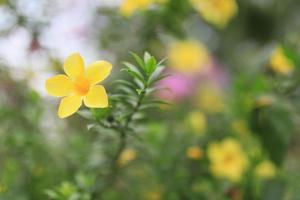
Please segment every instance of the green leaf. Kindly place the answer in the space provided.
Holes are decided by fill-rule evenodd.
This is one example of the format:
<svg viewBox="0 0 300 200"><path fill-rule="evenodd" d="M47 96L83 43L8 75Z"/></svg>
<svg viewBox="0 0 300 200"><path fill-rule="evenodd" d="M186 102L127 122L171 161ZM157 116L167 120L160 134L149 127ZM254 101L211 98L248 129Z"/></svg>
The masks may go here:
<svg viewBox="0 0 300 200"><path fill-rule="evenodd" d="M299 57L297 53L291 48L290 48L286 45L284 46L282 46L283 51L286 57L287 56L297 67L299 63Z"/></svg>
<svg viewBox="0 0 300 200"><path fill-rule="evenodd" d="M143 60L136 54L132 52L131 53L131 54L134 58L135 60L142 69L146 68L145 67Z"/></svg>
<svg viewBox="0 0 300 200"><path fill-rule="evenodd" d="M121 85L117 86L117 91L123 92L123 93L131 95L137 95L137 89L133 89L129 87L128 87L125 85Z"/></svg>
<svg viewBox="0 0 300 200"><path fill-rule="evenodd" d="M165 60L169 59L167 57L162 59L157 63L157 66L164 66L164 64L163 63L167 61Z"/></svg>
<svg viewBox="0 0 300 200"><path fill-rule="evenodd" d="M144 89L145 87L145 83L138 79L134 79L135 84L138 85L138 89Z"/></svg>
<svg viewBox="0 0 300 200"><path fill-rule="evenodd" d="M278 165L281 165L286 154L290 139L291 134L293 129L293 123L290 114L285 106L278 104L271 104L273 105L255 108L252 112L252 115L250 121L251 127L253 132L257 134L262 144L269 156L272 161Z"/></svg>
<svg viewBox="0 0 300 200"><path fill-rule="evenodd" d="M140 76L144 78L143 71L142 72L139 68L132 64L127 62L123 62L123 63L127 69L131 69L129 70L136 72Z"/></svg>
<svg viewBox="0 0 300 200"><path fill-rule="evenodd" d="M154 57L151 57L147 60L145 69L146 71L146 73L149 77L156 69L156 63L157 65L156 60Z"/></svg>
<svg viewBox="0 0 300 200"><path fill-rule="evenodd" d="M120 94L116 94L110 95L111 100L112 99L124 99L122 98L128 99L137 100L137 98L127 94L119 93Z"/></svg>
<svg viewBox="0 0 300 200"><path fill-rule="evenodd" d="M104 118L110 113L111 109L110 107L106 108L92 108L90 109L92 114L94 118L98 121Z"/></svg>
<svg viewBox="0 0 300 200"><path fill-rule="evenodd" d="M163 90L171 91L170 88L166 87L162 87L156 86L158 87L154 87L147 89L146 94L149 95L156 92Z"/></svg>
<svg viewBox="0 0 300 200"><path fill-rule="evenodd" d="M135 71L132 71L132 70L128 68L125 68L120 71L125 71L134 78L135 78L142 82L144 86L145 83L145 80L144 79L140 74Z"/></svg>
<svg viewBox="0 0 300 200"><path fill-rule="evenodd" d="M132 90L136 90L137 86L138 87L140 86L134 83L136 82L132 82L125 80L119 79L121 80L117 80L113 82L115 83L113 84L124 85L132 89Z"/></svg>
<svg viewBox="0 0 300 200"><path fill-rule="evenodd" d="M51 190L46 190L45 193L48 197L52 199L56 199L60 197L59 196L55 191Z"/></svg>
<svg viewBox="0 0 300 200"><path fill-rule="evenodd" d="M161 73L156 73L158 74L153 74L153 76L151 76L149 80L149 84L152 85L172 75L170 74L165 74L161 75Z"/></svg>
<svg viewBox="0 0 300 200"><path fill-rule="evenodd" d="M152 56L147 52L145 52L144 55L144 63L147 63L148 61Z"/></svg>
<svg viewBox="0 0 300 200"><path fill-rule="evenodd" d="M162 105L166 105L170 106L174 104L171 103L166 101L158 100L151 100L153 101L144 102L143 105L140 106L140 110L144 110L150 108L157 108L161 106Z"/></svg>

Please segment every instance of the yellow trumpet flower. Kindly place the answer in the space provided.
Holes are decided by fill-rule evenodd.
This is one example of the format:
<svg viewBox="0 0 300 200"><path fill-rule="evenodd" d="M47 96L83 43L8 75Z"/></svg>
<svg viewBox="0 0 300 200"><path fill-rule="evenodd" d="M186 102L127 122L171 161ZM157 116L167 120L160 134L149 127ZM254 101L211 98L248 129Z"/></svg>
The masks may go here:
<svg viewBox="0 0 300 200"><path fill-rule="evenodd" d="M294 65L293 61L286 56L282 47L281 46L277 46L273 51L269 62L270 64L270 68L275 72L279 74L286 75L290 74L293 70L295 66Z"/></svg>
<svg viewBox="0 0 300 200"><path fill-rule="evenodd" d="M275 176L276 174L276 168L274 164L270 161L266 160L267 161L263 161L256 166L255 171L255 175L261 178L271 178Z"/></svg>
<svg viewBox="0 0 300 200"><path fill-rule="evenodd" d="M121 5L120 7L120 11L123 16L130 17L135 11L147 9L148 7L154 3L154 1L152 0L124 0Z"/></svg>
<svg viewBox="0 0 300 200"><path fill-rule="evenodd" d="M237 140L228 138L220 142L212 143L208 146L208 157L211 163L209 168L214 176L222 178L226 178L234 182L238 182L240 180L248 165L248 161L247 157L240 144Z"/></svg>
<svg viewBox="0 0 300 200"><path fill-rule="evenodd" d="M196 73L200 71L201 72L206 70L208 65L210 62L210 57L207 49L204 44L195 41L189 40L185 40L183 41L178 41L170 45L170 47L168 51L169 62L169 66L176 70L176 71L181 72L187 74L192 74Z"/></svg>
<svg viewBox="0 0 300 200"><path fill-rule="evenodd" d="M136 158L137 155L135 154L137 154L135 150L130 148L129 149L125 149L120 155L118 162L121 166L124 166L125 165Z"/></svg>
<svg viewBox="0 0 300 200"><path fill-rule="evenodd" d="M195 9L200 13L205 20L214 25L220 28L224 28L229 22L237 13L238 11L238 7L236 1L237 0L190 0Z"/></svg>
<svg viewBox="0 0 300 200"><path fill-rule="evenodd" d="M85 70L84 65L84 61L79 53L74 53L67 58L64 63L64 70L67 75L57 75L53 77L46 80L45 86L48 93L53 96L58 97L63 97L60 103L58 111L58 116L61 118L65 118L75 113L81 106L83 101L86 106L92 108L103 108L108 107L108 97L105 88L101 85L96 85L108 77L111 71L112 66L109 62L105 61L98 61L91 63Z"/></svg>

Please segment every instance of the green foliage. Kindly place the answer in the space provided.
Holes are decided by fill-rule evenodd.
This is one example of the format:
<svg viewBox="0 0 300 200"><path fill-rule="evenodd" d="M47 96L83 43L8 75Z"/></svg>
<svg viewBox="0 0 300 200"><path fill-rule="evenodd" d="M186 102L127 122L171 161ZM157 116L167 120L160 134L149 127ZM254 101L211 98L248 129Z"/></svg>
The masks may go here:
<svg viewBox="0 0 300 200"><path fill-rule="evenodd" d="M285 106L275 103L274 104L256 108L253 111L251 119L251 123L254 133L257 133L261 141L263 146L274 163L281 165L283 162L286 155L287 149L290 142L291 135L293 130L293 123L291 118L290 113Z"/></svg>
<svg viewBox="0 0 300 200"><path fill-rule="evenodd" d="M56 107L58 103L40 95L30 87L39 85L33 79L40 76L46 78L32 65L37 57L50 61L44 71L62 71L61 54L66 49L55 48L55 42L49 46L45 40L50 29L51 36L66 37L52 32L60 29L63 22L57 24L56 9L63 10L64 16L79 10L67 7L63 9L56 3L49 1L32 1L0 0L0 11L5 23L0 23L1 50L0 55L0 200L45 200L116 200L120 199L141 200L180 200L185 199L242 200L298 200L300 193L300 141L300 92L299 3L294 0L278 1L274 0L262 1L257 0L237 1L238 12L224 29L215 26L188 0L169 0L163 3L157 2L137 10L129 17L121 16L117 5L105 7L106 3L92 3L94 8L84 13L90 22L81 24L75 31L72 23L72 37L67 37L66 46L71 49L73 35L81 35L77 42L88 41L108 53L109 57L98 57L114 63L112 79L103 83L109 95L109 108L85 108L66 120L57 119ZM239 143L247 158L248 165L239 181L234 182L213 173L211 160L208 155L209 145L232 137ZM166 69L158 58L168 57L168 48L178 41L192 41L204 45L211 59L208 70L187 74L179 72L168 63ZM270 67L270 58L276 46L283 47L283 54L295 65L291 73L282 74ZM208 95L206 103L212 108L220 101L225 108L217 113L203 107L199 99L202 91L208 84L219 91L220 95L217 100ZM274 174L265 177L257 174L257 166L264 161L270 161L276 165ZM17 55L11 65L4 56L12 52L28 56L28 62L20 63L21 69L14 66L19 60ZM22 47L6 52L6 41L18 42L17 35L25 35ZM188 154L191 147L198 147L202 153L197 160ZM170 73L173 77L161 83ZM29 68L34 70L34 75L27 72ZM81 34L91 30L94 34ZM276 61L282 64L282 58ZM231 155L225 161L231 161ZM263 172L273 171L267 168ZM21 53L19 49L27 49Z"/></svg>
<svg viewBox="0 0 300 200"><path fill-rule="evenodd" d="M111 103L111 107L107 109L93 109L92 112L94 117L97 121L101 121L101 117L103 117L101 124L109 123L109 126L124 126L128 128L129 124L125 125L129 120L131 124L136 120L142 120L137 116L142 116L146 108L151 107L158 107L162 104L167 104L167 102L156 100L151 97L152 92L160 89L156 87L156 83L163 78L164 78L161 74L164 68L161 62L157 63L156 59L148 53L146 52L143 59L137 55L133 53L131 53L137 65L132 64L128 62L123 62L124 68L120 71L125 71L129 75L130 79L128 80L124 79L116 80L114 83L116 89L114 93L110 95ZM120 114L120 108L123 111Z"/></svg>

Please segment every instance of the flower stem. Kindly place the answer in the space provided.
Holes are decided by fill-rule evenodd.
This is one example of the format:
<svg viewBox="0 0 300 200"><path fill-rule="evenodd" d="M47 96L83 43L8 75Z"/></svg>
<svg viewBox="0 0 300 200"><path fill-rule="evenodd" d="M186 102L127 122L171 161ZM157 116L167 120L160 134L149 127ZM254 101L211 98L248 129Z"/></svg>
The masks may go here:
<svg viewBox="0 0 300 200"><path fill-rule="evenodd" d="M107 177L106 186L101 189L103 190L95 190L92 194L92 199L99 199L102 195L102 194L105 190L107 188L112 184L114 183L118 173L119 169L119 165L118 163L121 155L127 145L127 132L126 132L130 125L133 119L133 117L139 110L140 106L141 106L146 95L146 91L148 87L146 84L144 89L139 96L139 97L136 104L131 113L130 113L125 121L124 125L120 125L122 124L120 122L119 125L117 129L119 133L120 141L119 139L119 144L116 152L114 156L113 157L111 164L111 170ZM99 178L98 176L97 179Z"/></svg>

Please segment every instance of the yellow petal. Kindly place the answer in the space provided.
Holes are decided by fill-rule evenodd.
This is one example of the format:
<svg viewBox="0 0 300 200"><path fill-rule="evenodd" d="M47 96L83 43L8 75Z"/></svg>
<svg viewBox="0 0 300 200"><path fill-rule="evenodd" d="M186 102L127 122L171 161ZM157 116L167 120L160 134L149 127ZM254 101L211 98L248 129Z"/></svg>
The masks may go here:
<svg viewBox="0 0 300 200"><path fill-rule="evenodd" d="M65 118L73 114L79 109L82 104L82 101L80 97L76 95L71 95L66 97L65 97L61 100L58 111L58 116L61 118Z"/></svg>
<svg viewBox="0 0 300 200"><path fill-rule="evenodd" d="M64 70L67 75L72 78L74 78L80 75L83 75L84 73L84 63L83 59L79 53L75 53L73 54L72 54L68 57L66 59L64 63Z"/></svg>
<svg viewBox="0 0 300 200"><path fill-rule="evenodd" d="M87 95L85 96L84 101L84 102L87 107L94 108L104 108L108 107L108 99L107 94L104 87L100 85L95 85L97 86L92 86L89 91Z"/></svg>
<svg viewBox="0 0 300 200"><path fill-rule="evenodd" d="M91 85L94 85L102 81L109 76L109 75L111 71L112 67L111 63L110 63L106 61L96 61L88 66L87 71L87 77L90 82Z"/></svg>
<svg viewBox="0 0 300 200"><path fill-rule="evenodd" d="M55 76L46 80L45 86L47 91L50 95L58 97L66 96L71 93L72 88L72 84L68 77L65 75L58 75L56 76Z"/></svg>

